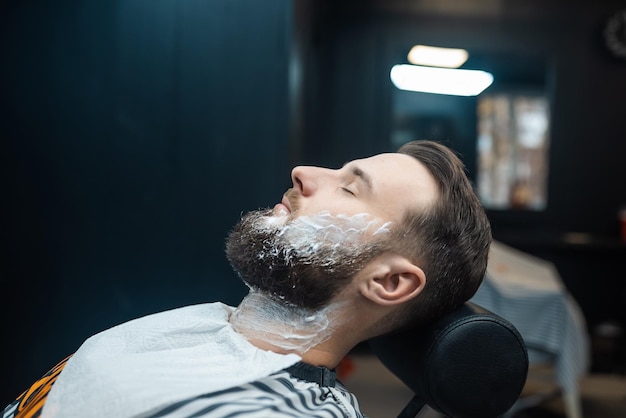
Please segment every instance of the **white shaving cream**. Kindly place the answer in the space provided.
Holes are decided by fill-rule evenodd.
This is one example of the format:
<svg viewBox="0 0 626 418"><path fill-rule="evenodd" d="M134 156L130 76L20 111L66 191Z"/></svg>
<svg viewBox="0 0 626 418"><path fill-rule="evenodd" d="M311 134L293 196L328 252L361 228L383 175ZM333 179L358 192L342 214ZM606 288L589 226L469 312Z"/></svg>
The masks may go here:
<svg viewBox="0 0 626 418"><path fill-rule="evenodd" d="M277 236L281 237L290 244L288 249L293 257L300 257L304 258L313 257L323 248L330 254L328 260L316 260L324 265L333 262L333 255L341 249L356 249L368 237L390 232L389 227L392 223L373 218L368 213L362 213L350 216L342 214L332 215L328 210L311 216L301 216L288 222L289 216L269 216L262 218L258 225L261 229L277 231ZM263 257L263 252L258 256Z"/></svg>
<svg viewBox="0 0 626 418"><path fill-rule="evenodd" d="M320 310L313 311L280 302L264 293L252 289L231 316L230 321L234 329L248 337L262 340L272 345L292 352L303 353L330 338L335 328L351 320L351 315L347 312L345 303L333 303ZM340 248L356 249L366 238L389 232L390 221L385 223L365 213L353 215L331 215L328 211L311 216L301 216L288 222L291 218L285 215L264 217L257 227L267 230L276 231L289 245L286 256L312 258L323 248L326 254L325 259L313 260L321 265L332 263ZM276 247L272 251L280 251ZM259 257L266 256L262 252Z"/></svg>

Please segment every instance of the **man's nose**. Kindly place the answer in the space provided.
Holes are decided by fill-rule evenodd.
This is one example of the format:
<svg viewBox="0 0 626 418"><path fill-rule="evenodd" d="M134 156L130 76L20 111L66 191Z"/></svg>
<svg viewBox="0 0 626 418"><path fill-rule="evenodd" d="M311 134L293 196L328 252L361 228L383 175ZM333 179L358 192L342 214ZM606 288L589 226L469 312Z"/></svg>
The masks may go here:
<svg viewBox="0 0 626 418"><path fill-rule="evenodd" d="M315 193L319 188L321 184L322 184L330 178L333 170L320 167L308 166L298 166L292 169L291 175L294 188L300 192L302 196L309 196Z"/></svg>

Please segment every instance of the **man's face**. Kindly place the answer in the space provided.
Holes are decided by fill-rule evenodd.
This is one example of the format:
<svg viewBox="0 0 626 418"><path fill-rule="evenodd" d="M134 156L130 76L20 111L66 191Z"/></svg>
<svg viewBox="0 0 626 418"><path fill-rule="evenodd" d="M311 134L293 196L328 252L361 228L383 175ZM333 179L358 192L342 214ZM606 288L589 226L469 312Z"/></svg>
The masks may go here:
<svg viewBox="0 0 626 418"><path fill-rule="evenodd" d="M421 163L411 156L395 153L386 153L363 159L351 161L338 170L316 167L299 166L292 170L293 188L288 190L281 203L274 207L274 215L278 217L289 216L293 218L305 215L312 215L326 211L334 215L340 214L349 215L365 213L384 222L399 224L409 209L418 210L434 202L438 195L436 183L429 172Z"/></svg>
<svg viewBox="0 0 626 418"><path fill-rule="evenodd" d="M351 162L336 170L317 167L295 167L292 172L293 188L289 189L280 203L270 210L258 211L247 213L230 233L227 243L227 257L241 277L251 288L266 292L275 297L302 308L317 309L328 304L334 295L348 284L352 277L385 248L385 239L391 228L398 227L408 210L418 210L432 203L437 198L437 187L430 173L415 158L402 154L381 154L376 156Z"/></svg>

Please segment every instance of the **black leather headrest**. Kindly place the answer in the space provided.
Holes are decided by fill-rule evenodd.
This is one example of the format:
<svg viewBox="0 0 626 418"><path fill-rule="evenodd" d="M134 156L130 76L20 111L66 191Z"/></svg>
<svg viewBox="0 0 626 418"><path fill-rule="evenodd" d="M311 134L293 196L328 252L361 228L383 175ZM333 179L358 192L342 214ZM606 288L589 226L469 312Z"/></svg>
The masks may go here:
<svg viewBox="0 0 626 418"><path fill-rule="evenodd" d="M471 302L467 302L458 309L426 328L407 330L370 339L369 343L373 351L384 365L415 393L416 397L440 413L453 418L496 418L506 412L517 400L525 383L528 370L528 354L524 341L515 327L505 319Z"/></svg>

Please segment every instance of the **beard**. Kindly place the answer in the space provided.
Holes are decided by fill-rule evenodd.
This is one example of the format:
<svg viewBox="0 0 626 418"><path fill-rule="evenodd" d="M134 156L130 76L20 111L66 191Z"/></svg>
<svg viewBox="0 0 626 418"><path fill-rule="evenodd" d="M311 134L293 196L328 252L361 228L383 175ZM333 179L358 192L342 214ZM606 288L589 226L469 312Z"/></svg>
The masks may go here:
<svg viewBox="0 0 626 418"><path fill-rule="evenodd" d="M228 235L226 247L227 258L242 280L253 290L264 292L274 299L296 307L314 310L327 306L335 295L349 284L356 273L360 270L374 257L384 250L384 241L375 236L388 233L387 224L376 226L381 222L371 219L366 213L349 217L342 215L334 216L324 212L313 216L302 216L295 218L288 216L272 216L272 209L267 209L246 213Z"/></svg>

